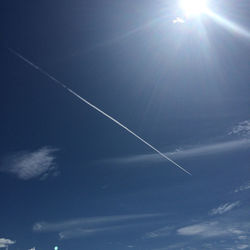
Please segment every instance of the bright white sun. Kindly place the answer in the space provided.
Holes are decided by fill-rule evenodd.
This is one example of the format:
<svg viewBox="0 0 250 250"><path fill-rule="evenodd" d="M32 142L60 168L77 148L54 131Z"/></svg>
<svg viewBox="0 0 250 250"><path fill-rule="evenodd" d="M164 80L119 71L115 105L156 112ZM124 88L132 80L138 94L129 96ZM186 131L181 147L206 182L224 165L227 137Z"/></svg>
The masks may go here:
<svg viewBox="0 0 250 250"><path fill-rule="evenodd" d="M207 1L205 0L180 0L180 7L181 7L183 11L187 18L188 17L193 17L198 16L206 12L207 8Z"/></svg>

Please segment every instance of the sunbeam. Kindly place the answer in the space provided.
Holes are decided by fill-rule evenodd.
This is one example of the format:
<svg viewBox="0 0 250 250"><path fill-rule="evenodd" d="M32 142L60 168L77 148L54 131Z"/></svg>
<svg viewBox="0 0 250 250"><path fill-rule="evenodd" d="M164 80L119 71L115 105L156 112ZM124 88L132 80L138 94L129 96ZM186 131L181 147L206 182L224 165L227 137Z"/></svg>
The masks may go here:
<svg viewBox="0 0 250 250"><path fill-rule="evenodd" d="M215 13L208 9L207 10L206 12L207 16L208 16L217 23L219 24L228 30L232 32L242 36L246 38L250 39L250 31L249 31L237 24Z"/></svg>

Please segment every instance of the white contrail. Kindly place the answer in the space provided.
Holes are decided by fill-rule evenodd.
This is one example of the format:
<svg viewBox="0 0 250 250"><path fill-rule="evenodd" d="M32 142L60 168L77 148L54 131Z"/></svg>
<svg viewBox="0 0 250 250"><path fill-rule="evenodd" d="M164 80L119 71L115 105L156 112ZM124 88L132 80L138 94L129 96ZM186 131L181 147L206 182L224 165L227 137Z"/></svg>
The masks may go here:
<svg viewBox="0 0 250 250"><path fill-rule="evenodd" d="M178 164L163 153L161 152L153 146L138 135L121 123L117 120L100 109L79 95L60 81L55 78L38 66L36 65L14 50L10 48L9 47L10 52L20 58L28 64L46 76L59 85L64 88L73 95L94 109L117 124L118 125L134 136L146 145L152 149L160 155L172 163L187 174L192 175L189 171L186 170Z"/></svg>

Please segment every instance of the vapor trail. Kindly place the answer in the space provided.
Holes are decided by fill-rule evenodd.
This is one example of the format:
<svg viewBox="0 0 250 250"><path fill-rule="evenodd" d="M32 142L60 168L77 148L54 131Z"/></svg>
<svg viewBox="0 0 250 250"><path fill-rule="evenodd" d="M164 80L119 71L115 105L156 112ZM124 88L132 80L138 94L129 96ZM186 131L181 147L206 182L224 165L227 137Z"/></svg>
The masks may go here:
<svg viewBox="0 0 250 250"><path fill-rule="evenodd" d="M94 109L103 115L108 118L121 127L134 136L146 145L152 149L167 160L174 164L177 167L186 173L190 175L192 175L191 173L182 167L174 161L164 154L157 149L138 135L124 125L114 118L103 111L99 108L82 97L75 92L60 81L55 78L38 66L14 50L10 48L9 47L9 51L13 54L21 59L32 67L34 68L47 77L64 88L73 95Z"/></svg>

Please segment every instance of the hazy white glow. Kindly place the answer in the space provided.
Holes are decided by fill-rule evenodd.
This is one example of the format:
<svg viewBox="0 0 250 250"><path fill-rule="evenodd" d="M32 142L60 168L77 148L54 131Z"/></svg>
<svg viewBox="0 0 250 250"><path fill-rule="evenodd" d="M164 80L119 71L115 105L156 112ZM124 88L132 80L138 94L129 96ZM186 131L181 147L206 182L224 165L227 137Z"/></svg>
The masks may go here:
<svg viewBox="0 0 250 250"><path fill-rule="evenodd" d="M184 13L186 16L187 17L191 17L198 16L206 12L207 8L207 1L205 0L181 0L180 2L180 6L184 12Z"/></svg>
<svg viewBox="0 0 250 250"><path fill-rule="evenodd" d="M206 14L219 24L223 26L223 27L236 34L238 34L246 38L250 39L250 31L229 20L226 20L228 19L222 17L211 11L207 10L206 13Z"/></svg>
<svg viewBox="0 0 250 250"><path fill-rule="evenodd" d="M243 37L250 39L250 31L243 27L215 13L209 9L208 2L210 0L179 0L179 5L183 12L186 18L183 19L178 17L172 21L174 24L179 23L184 23L187 19L201 16L203 14L210 17L211 18L218 24L219 24L228 30Z"/></svg>

